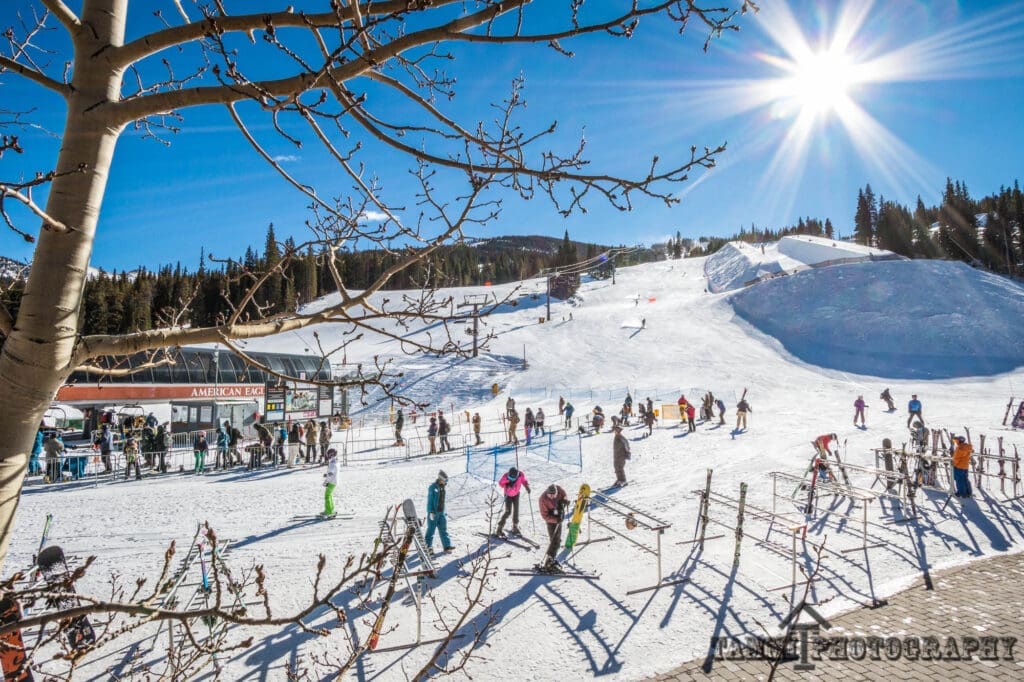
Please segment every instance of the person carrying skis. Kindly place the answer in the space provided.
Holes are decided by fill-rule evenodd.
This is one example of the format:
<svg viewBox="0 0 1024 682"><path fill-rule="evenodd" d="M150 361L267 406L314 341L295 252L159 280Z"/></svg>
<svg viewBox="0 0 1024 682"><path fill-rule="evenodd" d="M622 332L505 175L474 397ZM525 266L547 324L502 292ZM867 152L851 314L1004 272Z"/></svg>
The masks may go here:
<svg viewBox="0 0 1024 682"><path fill-rule="evenodd" d="M960 498L972 498L972 489L969 478L969 472L973 452L973 448L971 444L966 442L965 436L956 436L952 459L955 488L955 495Z"/></svg>
<svg viewBox="0 0 1024 682"><path fill-rule="evenodd" d="M561 543L562 522L568 505L568 500L565 490L555 484L551 484L539 498L539 509L541 517L546 524L549 538L549 543L546 553L545 569L558 571L560 567L555 557Z"/></svg>
<svg viewBox="0 0 1024 682"><path fill-rule="evenodd" d="M437 420L435 416L431 416L429 421L428 430L429 454L437 454L436 443L436 439L438 432Z"/></svg>
<svg viewBox="0 0 1024 682"><path fill-rule="evenodd" d="M440 451L444 452L452 450L448 437L450 430L450 426L443 414L439 412L438 421L438 434L440 438Z"/></svg>
<svg viewBox="0 0 1024 682"><path fill-rule="evenodd" d="M693 404L688 403L686 406L686 416L688 427L688 432L696 432L695 421L696 410Z"/></svg>
<svg viewBox="0 0 1024 682"><path fill-rule="evenodd" d="M65 447L62 441L58 437L57 433L51 433L44 444L46 468L46 477L50 483L56 483L62 480L61 472L62 464L61 460L65 452Z"/></svg>
<svg viewBox="0 0 1024 682"><path fill-rule="evenodd" d="M441 469L436 479L428 488L427 511L427 526L424 538L428 549L430 551L435 531L439 533L443 550L447 553L451 552L454 548L447 532L445 504L445 491L448 475Z"/></svg>
<svg viewBox="0 0 1024 682"><path fill-rule="evenodd" d="M511 534L516 535L521 534L518 526L519 514L519 502L521 489L525 488L527 493L532 492L525 474L513 466L499 479L499 486L503 489L504 501L504 511L499 520L494 534L498 537L505 537L503 527L510 514L512 518Z"/></svg>
<svg viewBox="0 0 1024 682"><path fill-rule="evenodd" d="M564 415L564 428L567 430L571 428L571 424L572 416L574 412L574 406L569 402L565 402L564 408L562 412Z"/></svg>
<svg viewBox="0 0 1024 682"><path fill-rule="evenodd" d="M544 426L545 416L542 408L538 408L535 414L535 422L536 430L538 435L545 435Z"/></svg>
<svg viewBox="0 0 1024 682"><path fill-rule="evenodd" d="M517 429L520 419L515 409L513 408L508 418L509 427L507 444L513 444L518 445L519 442L517 434Z"/></svg>
<svg viewBox="0 0 1024 682"><path fill-rule="evenodd" d="M616 426L612 428L614 433L613 446L613 462L616 478L615 487L622 487L627 485L626 477L624 468L626 460L630 459L631 455L629 443L623 434L621 426Z"/></svg>
<svg viewBox="0 0 1024 682"><path fill-rule="evenodd" d="M337 460L337 451L333 448L329 448L326 453L326 460L327 470L324 475L324 509L321 516L325 518L331 518L335 516L335 510L333 494L337 484L338 467Z"/></svg>
<svg viewBox="0 0 1024 682"><path fill-rule="evenodd" d="M867 406L863 398L863 395L859 395L857 399L854 403L855 410L854 421L854 425L856 426L859 417L862 427L866 427L865 420L865 415L864 411Z"/></svg>
<svg viewBox="0 0 1024 682"><path fill-rule="evenodd" d="M887 386L880 395L880 399L884 401L887 405L887 411L892 412L896 410L893 397L891 395L890 390Z"/></svg>
<svg viewBox="0 0 1024 682"><path fill-rule="evenodd" d="M924 420L922 414L922 405L916 394L913 394L910 401L908 403L908 414L907 427L909 428L915 416L924 424Z"/></svg>
<svg viewBox="0 0 1024 682"><path fill-rule="evenodd" d="M475 444L479 445L483 442L480 435L481 427L481 418L478 412L475 412L472 417L472 425L473 431L475 438Z"/></svg>
<svg viewBox="0 0 1024 682"><path fill-rule="evenodd" d="M395 440L395 446L401 446L405 444L402 438L401 432L404 425L404 415L402 409L398 409L394 424Z"/></svg>
<svg viewBox="0 0 1024 682"><path fill-rule="evenodd" d="M136 480L142 480L139 460L140 454L139 444L134 436L129 436L125 443L124 452L126 459L125 480L128 480L131 471L134 466Z"/></svg>
<svg viewBox="0 0 1024 682"><path fill-rule="evenodd" d="M737 414L736 431L740 431L742 425L742 430L746 431L747 425L747 414L752 413L752 409L747 401L743 397L736 406Z"/></svg>
<svg viewBox="0 0 1024 682"><path fill-rule="evenodd" d="M715 402L719 415L719 425L724 425L725 421L724 417L726 410L725 404L723 400L717 399Z"/></svg>
<svg viewBox="0 0 1024 682"><path fill-rule="evenodd" d="M833 441L838 452L838 436L834 433L830 434L824 434L816 438L813 442L813 444L817 452L821 457L826 458L833 455L831 448Z"/></svg>
<svg viewBox="0 0 1024 682"><path fill-rule="evenodd" d="M206 431L199 431L194 440L193 446L195 465L194 473L198 475L204 473L205 458L209 449L209 445L206 439Z"/></svg>

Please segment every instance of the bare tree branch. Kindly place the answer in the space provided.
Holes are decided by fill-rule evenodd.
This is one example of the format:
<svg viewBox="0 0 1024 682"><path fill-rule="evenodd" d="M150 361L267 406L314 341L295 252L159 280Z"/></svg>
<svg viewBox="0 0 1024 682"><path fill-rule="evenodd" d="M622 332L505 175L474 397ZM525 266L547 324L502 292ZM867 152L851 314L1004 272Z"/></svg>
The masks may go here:
<svg viewBox="0 0 1024 682"><path fill-rule="evenodd" d="M5 56L0 55L0 74L7 69L30 80L60 95L66 99L71 95L72 91L71 87L64 83L59 82L47 76L40 71L24 65Z"/></svg>
<svg viewBox="0 0 1024 682"><path fill-rule="evenodd" d="M57 18L72 35L81 27L81 22L78 16L61 0L40 0L44 7Z"/></svg>

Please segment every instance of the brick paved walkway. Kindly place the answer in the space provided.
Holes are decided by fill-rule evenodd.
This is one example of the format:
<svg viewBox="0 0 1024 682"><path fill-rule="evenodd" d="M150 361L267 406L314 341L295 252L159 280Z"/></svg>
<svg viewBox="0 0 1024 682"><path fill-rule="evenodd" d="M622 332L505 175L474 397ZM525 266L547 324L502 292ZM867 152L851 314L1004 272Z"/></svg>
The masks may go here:
<svg viewBox="0 0 1024 682"><path fill-rule="evenodd" d="M1000 556L933 574L934 590L926 590L923 581L888 599L888 604L875 609L860 609L830 619L831 629L821 631L822 638L848 637L845 659L840 652L829 657L829 651L812 661L814 670L796 670L799 661L782 663L775 677L780 680L823 680L847 682L888 678L898 682L935 682L939 680L974 680L983 681L1024 679L1024 554ZM702 670L703 661L692 662L653 679L659 682L698 680L766 680L770 666L764 661L728 660L728 651L723 660L715 660L709 674ZM953 654L953 645L960 660L934 660L934 654ZM900 657L890 656L886 646L890 645ZM967 659L963 650L978 647Z"/></svg>

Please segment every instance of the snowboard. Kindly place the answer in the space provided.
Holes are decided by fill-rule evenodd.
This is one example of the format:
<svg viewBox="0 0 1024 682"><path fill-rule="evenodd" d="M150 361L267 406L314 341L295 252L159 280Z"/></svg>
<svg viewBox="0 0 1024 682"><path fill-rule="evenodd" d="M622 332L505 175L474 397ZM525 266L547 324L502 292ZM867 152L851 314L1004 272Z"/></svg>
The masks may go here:
<svg viewBox="0 0 1024 682"><path fill-rule="evenodd" d="M585 483L580 486L579 492L569 524L565 544L566 549L572 549L578 538L579 532L583 517L590 499L591 489L589 485Z"/></svg>
<svg viewBox="0 0 1024 682"><path fill-rule="evenodd" d="M0 637L0 666L3 672L5 682L32 682L34 678L27 664L24 640L20 629L14 629ZM20 604L12 598L6 597L0 600L0 624L6 625L20 622L22 615Z"/></svg>
<svg viewBox="0 0 1024 682"><path fill-rule="evenodd" d="M39 552L37 559L38 566L44 580L50 589L58 591L62 590L73 591L73 584L68 584L70 576L70 571L62 548L58 546L48 546ZM61 627L69 645L74 649L81 649L93 644L96 640L95 632L87 616L83 615L61 621ZM64 597L50 601L52 606L59 610L71 608L78 604L78 600L71 597Z"/></svg>

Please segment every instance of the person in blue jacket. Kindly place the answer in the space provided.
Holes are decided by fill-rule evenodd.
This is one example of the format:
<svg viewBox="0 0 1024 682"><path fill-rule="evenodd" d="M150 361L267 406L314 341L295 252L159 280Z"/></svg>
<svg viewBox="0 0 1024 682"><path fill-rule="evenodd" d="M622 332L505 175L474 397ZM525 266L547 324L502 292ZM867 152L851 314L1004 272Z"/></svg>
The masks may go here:
<svg viewBox="0 0 1024 682"><path fill-rule="evenodd" d="M426 547L431 548L435 529L440 535L441 543L445 552L451 552L454 548L448 535L447 531L445 497L445 490L448 477L443 470L438 473L436 481L429 486L427 504L427 527L425 535Z"/></svg>
<svg viewBox="0 0 1024 682"><path fill-rule="evenodd" d="M915 417L924 424L924 420L922 414L922 405L916 394L913 394L910 401L908 403L908 413L907 428L910 428L910 426Z"/></svg>
<svg viewBox="0 0 1024 682"><path fill-rule="evenodd" d="M43 450L43 431L44 425L40 423L31 453L29 465L29 474L32 475L42 473L43 469L42 465L39 460L39 456Z"/></svg>

